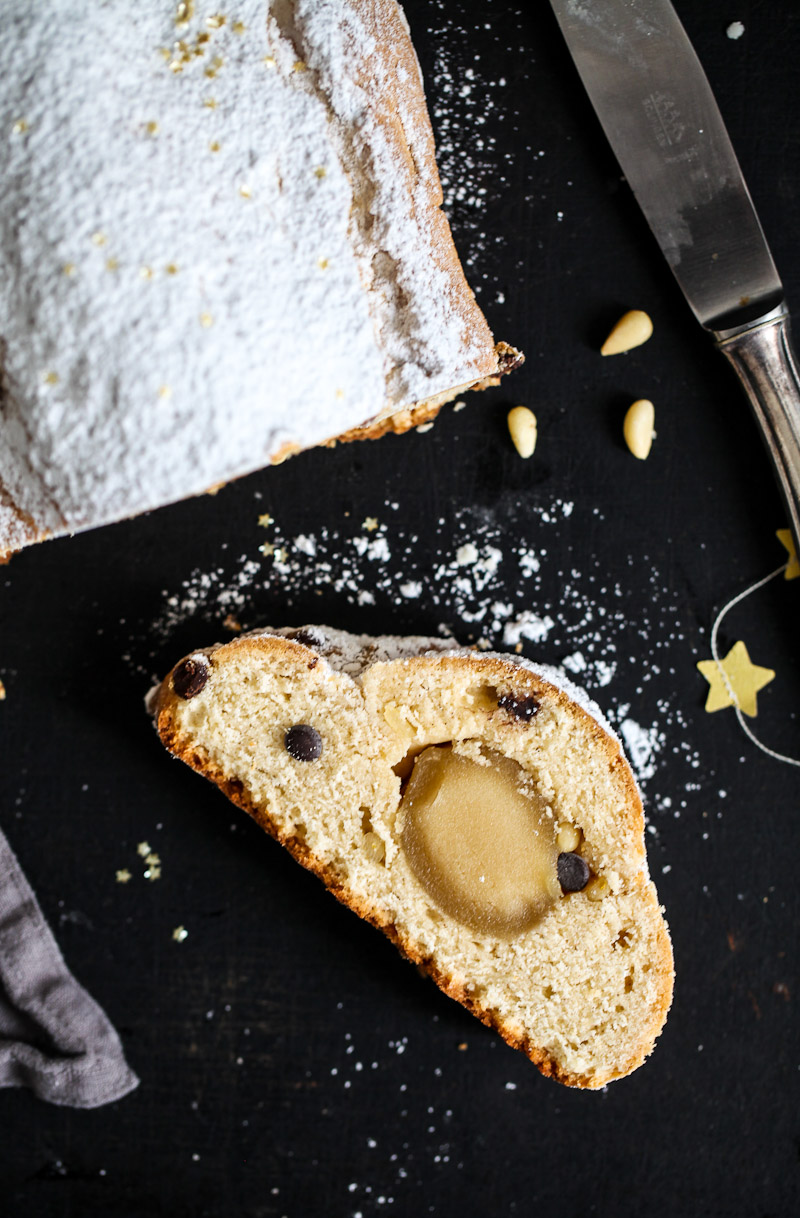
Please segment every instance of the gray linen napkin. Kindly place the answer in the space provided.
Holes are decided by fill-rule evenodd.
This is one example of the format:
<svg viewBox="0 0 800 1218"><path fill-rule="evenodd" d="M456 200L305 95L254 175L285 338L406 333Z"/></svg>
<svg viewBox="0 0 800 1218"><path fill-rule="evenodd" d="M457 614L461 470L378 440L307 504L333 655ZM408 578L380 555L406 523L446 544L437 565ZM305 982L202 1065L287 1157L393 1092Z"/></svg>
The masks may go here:
<svg viewBox="0 0 800 1218"><path fill-rule="evenodd" d="M70 973L33 893L6 839L0 830L0 1086L27 1086L40 1098L59 1105L90 1109L117 1100L135 1088L140 1081L126 1063L119 1037L104 1012Z"/></svg>

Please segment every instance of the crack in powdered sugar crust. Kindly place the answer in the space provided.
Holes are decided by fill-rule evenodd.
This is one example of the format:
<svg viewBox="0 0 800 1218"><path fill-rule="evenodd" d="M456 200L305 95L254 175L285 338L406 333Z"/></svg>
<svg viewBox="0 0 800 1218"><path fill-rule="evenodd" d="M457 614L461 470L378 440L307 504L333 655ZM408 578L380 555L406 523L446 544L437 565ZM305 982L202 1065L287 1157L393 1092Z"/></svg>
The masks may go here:
<svg viewBox="0 0 800 1218"><path fill-rule="evenodd" d="M427 183L410 175L371 113L366 90L337 79L356 63L386 71L353 0L326 0L313 4L239 0L220 14L199 0L187 26L176 26L177 6L149 0L133 6L112 0L83 7L66 0L8 0L0 49L0 126L6 137L6 203L0 219L4 272L0 285L0 330L5 351L0 483L43 530L77 529L160 505L261 466L285 444L314 445L398 404L471 379L477 352L465 346L463 317L431 254L435 218L417 208ZM267 13L295 13L310 64L300 63L290 43ZM385 207L391 242L379 226L372 247L350 215ZM424 106L408 116L410 152L430 140ZM0 502L0 525L14 539L26 532L19 513ZM352 122L362 176L355 175L340 132ZM374 199L361 198L366 171L374 175Z"/></svg>
<svg viewBox="0 0 800 1218"><path fill-rule="evenodd" d="M293 639L300 632L303 642L324 657L332 667L357 679L373 663L433 655L448 658L466 658L478 661L488 657L522 668L554 686L584 710L616 744L625 757L624 746L619 736L599 706L584 688L565 676L562 670L552 665L535 663L520 655L490 651L478 652L470 648L461 648L453 638L421 636L380 636L358 635L324 626L308 625L302 627L280 628L268 627L250 632L240 637L254 637L265 634Z"/></svg>
<svg viewBox="0 0 800 1218"><path fill-rule="evenodd" d="M449 638L435 638L424 636L359 635L325 626L307 625L302 627L280 628L267 627L249 632L241 637L256 637L264 634L294 639L300 632L302 642L320 654L331 667L357 680L371 664L433 654L460 653L456 641Z"/></svg>

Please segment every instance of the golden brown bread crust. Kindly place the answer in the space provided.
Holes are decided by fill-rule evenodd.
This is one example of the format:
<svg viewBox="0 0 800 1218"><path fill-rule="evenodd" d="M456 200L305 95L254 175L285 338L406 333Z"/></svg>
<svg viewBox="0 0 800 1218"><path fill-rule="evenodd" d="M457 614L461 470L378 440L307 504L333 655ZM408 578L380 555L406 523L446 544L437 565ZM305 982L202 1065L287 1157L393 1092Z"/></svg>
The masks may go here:
<svg viewBox="0 0 800 1218"><path fill-rule="evenodd" d="M496 370L481 380L460 385L423 401L352 429L326 441L320 446L333 447L339 443L378 439L389 432L399 435L435 419L444 405L466 392L479 391L499 385L503 376L521 366L526 361L523 353L503 341L496 344ZM6 493L0 482L0 501L13 510L20 524L20 532L24 537L23 545L33 544L52 536L51 530L40 528L30 514L22 512ZM270 464L277 465L302 451L298 445L285 444L272 456ZM21 546L0 551L0 565L7 564ZM227 483L221 482L207 489L206 494L215 494Z"/></svg>
<svg viewBox="0 0 800 1218"><path fill-rule="evenodd" d="M444 405L466 392L479 391L499 385L503 376L525 363L525 356L515 348L502 341L496 344L497 365L494 371L480 380L457 386L433 397L356 428L351 429L326 443L331 447L337 443L379 438L387 433L402 434L411 429L422 425L435 419Z"/></svg>
<svg viewBox="0 0 800 1218"><path fill-rule="evenodd" d="M501 382L502 377L515 370L525 362L524 354L509 344L501 341L495 345L496 361L496 370L479 380L456 386L432 397L362 424L324 442L324 447L333 447L340 443L378 439L389 432L399 435L435 419L444 405L466 392L479 391L498 386ZM294 444L284 444L272 457L271 464L277 465L304 450Z"/></svg>
<svg viewBox="0 0 800 1218"><path fill-rule="evenodd" d="M443 971L379 910L362 899L322 860L318 859L300 837L283 832L268 810L255 806L240 780L228 777L177 730L173 712L179 700L173 689L171 672L161 684L151 707L157 732L168 751L218 786L239 807L291 853L295 860L318 877L340 902L385 934L407 959L427 973L441 990L494 1030L512 1047L523 1051L543 1075L573 1087L595 1089L638 1068L650 1053L671 1006L674 969L670 938L652 886L643 871L633 883L657 919L659 928L652 966L658 980L658 1001L651 1007L649 1021L625 1061L609 1074L582 1074L565 1071L553 1056L504 1021L500 1014L474 997L464 985ZM534 672L498 657L483 654L479 660L482 676L507 687L511 682L518 696L548 697L583 718L597 748L601 750L626 790L625 815L645 866L643 808L631 770L614 741L587 712L559 689ZM289 658L313 670L320 658L308 647L283 637L253 634L204 651L209 656L220 650L250 651L256 653L264 647L279 648ZM456 664L463 658L448 655L405 660L406 665Z"/></svg>

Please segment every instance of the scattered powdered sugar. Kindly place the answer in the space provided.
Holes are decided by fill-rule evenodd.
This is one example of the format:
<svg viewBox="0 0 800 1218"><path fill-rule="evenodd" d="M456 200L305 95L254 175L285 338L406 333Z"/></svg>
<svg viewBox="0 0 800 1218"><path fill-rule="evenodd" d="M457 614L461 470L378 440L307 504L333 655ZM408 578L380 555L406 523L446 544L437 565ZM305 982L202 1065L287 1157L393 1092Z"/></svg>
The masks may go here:
<svg viewBox="0 0 800 1218"><path fill-rule="evenodd" d="M145 625L150 662L137 648L138 670L150 677L156 655L172 663L178 657L164 648L166 641L192 623L191 645L207 645L224 638L231 629L327 622L374 634L440 634L481 651L507 651L539 668L555 665L555 677L573 680L595 698L600 690L603 712L622 739L633 768L648 797L648 811L678 817L689 802L675 795L676 780L689 793L698 788L699 757L692 743L691 726L672 689L676 646L688 651L678 612L678 597L646 553L629 558L630 583L609 581L598 558L565 559L563 530L574 509L572 502L556 499L548 503L526 504L524 527L514 508L462 509L429 525L423 539L394 515L391 504L360 525L347 518L311 532L283 531L279 520L271 524L267 551L260 560L246 553L209 571L196 570L185 576L177 590L165 590L153 620ZM641 580L647 579L649 594L642 609ZM593 526L604 521L601 511L592 510Z"/></svg>
<svg viewBox="0 0 800 1218"><path fill-rule="evenodd" d="M547 160L547 148L537 141L520 98L520 64L535 65L537 48L527 6L504 7L502 14L483 4L479 21L472 10L459 15L457 6L431 0L424 35L417 40L421 50L430 52L432 61L423 58L446 214L471 285L492 319L490 305L503 306L515 299L508 277L508 241L519 227L533 234L538 249L544 249L548 226L560 224L566 216L565 204L552 198L552 179ZM512 205L518 218L520 203L526 208L525 218L510 227L497 224ZM498 62L508 66L498 73Z"/></svg>
<svg viewBox="0 0 800 1218"><path fill-rule="evenodd" d="M256 581L263 578L263 567L259 561L243 558L237 571L231 576L221 567L209 572L194 571L188 580L183 581L181 592L172 594L164 593L164 606L159 619L154 625L157 633L166 636L180 623L199 614L213 603L222 614L244 609L248 603L250 590Z"/></svg>
<svg viewBox="0 0 800 1218"><path fill-rule="evenodd" d="M294 538L294 546L300 552L312 557L316 556L316 543L314 538L301 534Z"/></svg>
<svg viewBox="0 0 800 1218"><path fill-rule="evenodd" d="M623 740L628 757L639 779L643 783L652 778L656 772L658 756L666 741L665 733L656 725L646 729L631 718L624 718L619 725L619 730Z"/></svg>
<svg viewBox="0 0 800 1218"><path fill-rule="evenodd" d="M463 545L457 549L455 559L457 566L463 566L467 565L474 566L479 558L479 551L473 543L470 542Z"/></svg>
<svg viewBox="0 0 800 1218"><path fill-rule="evenodd" d="M368 1027L353 1012L354 1032L346 1031L335 1053L335 1064L312 1058L312 1068L305 1071L304 1085L316 1085L315 1073L322 1076L321 1082L328 1090L341 1089L340 1101L346 1097L362 1108L375 1085L384 1085L388 1061L394 1077L405 1080L397 1083L396 1100L400 1120L409 1122L423 1141L424 1151L415 1142L412 1149L401 1128L382 1125L360 1136L366 1154L358 1157L359 1170L341 1183L341 1194L329 1208L356 1218L393 1210L416 1194L422 1169L427 1183L431 1180L452 1181L454 1174L469 1169L469 1156L460 1153L454 1140L452 1089L463 1076L463 1054L476 1044L471 1038L456 1044L435 1014L432 1018L431 1035L442 1050L435 1067L420 1061L418 1040L400 1033L390 1037ZM512 1105L518 1084L504 1073L495 1083L499 1101ZM486 1039L480 1052L495 1053L495 1038ZM520 1066L506 1064L505 1071L519 1070L520 1080L526 1064L521 1058ZM339 1002L336 1010L347 1012L346 1004ZM416 1212L420 1207L412 1203L409 1212Z"/></svg>
<svg viewBox="0 0 800 1218"><path fill-rule="evenodd" d="M546 639L555 624L552 618L548 615L543 617L532 611L525 610L504 626L502 638L504 644L508 646L515 646L520 643L523 638L533 642L539 642Z"/></svg>
<svg viewBox="0 0 800 1218"><path fill-rule="evenodd" d="M580 650L562 658L562 667L575 676L592 673L591 677L585 677L593 686L602 687L608 685L612 680L617 668L616 661L608 661L598 658L589 661Z"/></svg>
<svg viewBox="0 0 800 1218"><path fill-rule="evenodd" d="M454 230L461 259L476 293L481 294L487 280L496 279L497 267L492 253L503 244L505 237L492 231L486 205L491 198L493 212L508 185L497 150L503 123L507 121L509 105L507 78L490 74L483 65L472 19L462 24L457 18L442 10L429 23L424 43L433 49L434 62L431 78L431 115L436 141L436 155L443 192L443 206ZM506 295L496 287L493 292L496 303L503 303ZM484 21L484 32L492 28L491 20Z"/></svg>

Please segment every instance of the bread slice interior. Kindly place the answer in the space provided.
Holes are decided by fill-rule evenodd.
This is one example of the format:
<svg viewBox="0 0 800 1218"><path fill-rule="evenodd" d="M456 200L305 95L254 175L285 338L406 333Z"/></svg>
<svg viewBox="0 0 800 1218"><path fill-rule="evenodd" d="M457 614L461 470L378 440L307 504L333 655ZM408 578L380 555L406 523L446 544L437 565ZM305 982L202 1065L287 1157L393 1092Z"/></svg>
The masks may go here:
<svg viewBox="0 0 800 1218"><path fill-rule="evenodd" d="M170 751L211 780L325 883L338 899L385 933L445 991L529 1057L543 1073L575 1087L598 1088L631 1072L646 1059L665 1020L672 996L673 966L668 931L647 869L641 799L621 746L596 707L552 670L536 669L515 657L460 650L439 640L372 638L316 627L255 633L183 659L155 691L151 704L160 738Z"/></svg>

